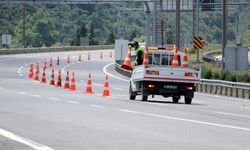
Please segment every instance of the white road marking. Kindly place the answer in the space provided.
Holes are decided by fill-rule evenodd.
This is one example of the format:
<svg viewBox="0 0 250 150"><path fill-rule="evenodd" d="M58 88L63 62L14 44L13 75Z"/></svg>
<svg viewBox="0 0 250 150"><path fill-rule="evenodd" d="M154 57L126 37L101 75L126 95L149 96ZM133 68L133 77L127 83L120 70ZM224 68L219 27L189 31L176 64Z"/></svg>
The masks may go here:
<svg viewBox="0 0 250 150"><path fill-rule="evenodd" d="M249 132L250 130L250 128L247 128L235 126L228 125L215 123L203 121L188 119L175 117L169 116L160 115L156 114L142 112L132 111L134 110L121 109L117 109L118 111L132 113L142 115L153 117L155 117L167 119L181 121L194 123L199 124L213 126L225 128L240 130L247 131Z"/></svg>
<svg viewBox="0 0 250 150"><path fill-rule="evenodd" d="M19 67L22 69L23 69L23 66Z"/></svg>
<svg viewBox="0 0 250 150"><path fill-rule="evenodd" d="M167 104L155 103L150 103L152 102L148 103L145 104L149 104L152 105L165 106L170 106Z"/></svg>
<svg viewBox="0 0 250 150"><path fill-rule="evenodd" d="M73 101L65 101L65 102L73 104L79 104L79 102Z"/></svg>
<svg viewBox="0 0 250 150"><path fill-rule="evenodd" d="M22 71L17 71L18 74L22 73L20 72Z"/></svg>
<svg viewBox="0 0 250 150"><path fill-rule="evenodd" d="M16 135L15 134L0 128L0 135L1 135L10 139L26 145L35 149L36 150L55 150L49 147L36 142L20 136Z"/></svg>
<svg viewBox="0 0 250 150"><path fill-rule="evenodd" d="M23 69L19 68L18 71L21 71Z"/></svg>
<svg viewBox="0 0 250 150"><path fill-rule="evenodd" d="M51 97L48 99L55 101L60 101L60 99L58 98Z"/></svg>
<svg viewBox="0 0 250 150"><path fill-rule="evenodd" d="M114 87L113 88L113 89L121 91L125 91L125 89Z"/></svg>
<svg viewBox="0 0 250 150"><path fill-rule="evenodd" d="M250 107L243 106L242 108L247 109L249 109L250 111Z"/></svg>
<svg viewBox="0 0 250 150"><path fill-rule="evenodd" d="M89 106L97 108L104 108L104 106L98 105L89 105Z"/></svg>
<svg viewBox="0 0 250 150"><path fill-rule="evenodd" d="M16 93L24 95L27 95L27 93L23 92L16 92Z"/></svg>
<svg viewBox="0 0 250 150"><path fill-rule="evenodd" d="M23 76L23 74L19 74L19 76Z"/></svg>
<svg viewBox="0 0 250 150"><path fill-rule="evenodd" d="M110 76L123 81L129 82L129 80L125 79L123 79L114 75L109 73L108 71L107 73L107 67L108 67L113 64L115 63L111 63L107 65L103 68L103 71L104 73L109 75Z"/></svg>
<svg viewBox="0 0 250 150"><path fill-rule="evenodd" d="M31 95L34 97L42 97L39 95Z"/></svg>
<svg viewBox="0 0 250 150"><path fill-rule="evenodd" d="M224 112L214 111L214 113L225 115L235 116L239 117L250 118L250 116L237 114L229 113Z"/></svg>
<svg viewBox="0 0 250 150"><path fill-rule="evenodd" d="M94 83L92 84L99 87L102 87L102 84Z"/></svg>

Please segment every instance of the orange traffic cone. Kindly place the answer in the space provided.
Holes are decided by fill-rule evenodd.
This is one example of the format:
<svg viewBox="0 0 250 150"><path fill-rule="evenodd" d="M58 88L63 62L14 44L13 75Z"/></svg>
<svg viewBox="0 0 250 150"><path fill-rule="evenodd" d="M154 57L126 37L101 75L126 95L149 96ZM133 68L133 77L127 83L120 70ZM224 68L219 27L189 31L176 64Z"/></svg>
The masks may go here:
<svg viewBox="0 0 250 150"><path fill-rule="evenodd" d="M52 67L53 67L52 57L51 59L50 57L50 62L49 66Z"/></svg>
<svg viewBox="0 0 250 150"><path fill-rule="evenodd" d="M46 83L46 76L45 71L46 69L44 67L43 71L41 83Z"/></svg>
<svg viewBox="0 0 250 150"><path fill-rule="evenodd" d="M87 83L86 92L87 93L94 93L92 91L92 87L91 74L89 72L89 78Z"/></svg>
<svg viewBox="0 0 250 150"><path fill-rule="evenodd" d="M38 72L39 73L40 73L39 68L39 62L37 61L36 69Z"/></svg>
<svg viewBox="0 0 250 150"><path fill-rule="evenodd" d="M78 61L81 62L81 53L79 53L79 57Z"/></svg>
<svg viewBox="0 0 250 150"><path fill-rule="evenodd" d="M131 46L129 46L129 48L127 56L123 63L121 67L127 70L132 70L130 63L131 61Z"/></svg>
<svg viewBox="0 0 250 150"><path fill-rule="evenodd" d="M70 55L68 55L67 63L70 64Z"/></svg>
<svg viewBox="0 0 250 150"><path fill-rule="evenodd" d="M100 59L103 59L103 53L101 51L100 55Z"/></svg>
<svg viewBox="0 0 250 150"><path fill-rule="evenodd" d="M60 61L58 56L57 59L57 66L60 66Z"/></svg>
<svg viewBox="0 0 250 150"><path fill-rule="evenodd" d="M74 73L75 72L72 72L72 76L71 81L70 90L76 90L75 80Z"/></svg>
<svg viewBox="0 0 250 150"><path fill-rule="evenodd" d="M149 65L149 58L148 51L148 47L146 46L144 54L143 65Z"/></svg>
<svg viewBox="0 0 250 150"><path fill-rule="evenodd" d="M101 96L110 96L109 87L108 79L108 75L106 75L104 86L103 95Z"/></svg>
<svg viewBox="0 0 250 150"><path fill-rule="evenodd" d="M40 68L36 67L36 70L34 78L35 81L39 81L39 69Z"/></svg>
<svg viewBox="0 0 250 150"><path fill-rule="evenodd" d="M45 58L44 63L44 67L42 68L47 69L47 62Z"/></svg>
<svg viewBox="0 0 250 150"><path fill-rule="evenodd" d="M178 49L176 48L173 58L171 67L172 66L173 67L178 67L179 66L178 57L178 53L177 55Z"/></svg>
<svg viewBox="0 0 250 150"><path fill-rule="evenodd" d="M67 71L66 76L65 82L64 85L64 89L69 89L70 85L69 84L69 71Z"/></svg>
<svg viewBox="0 0 250 150"><path fill-rule="evenodd" d="M28 78L33 78L33 64L34 63L30 64L29 75L28 73Z"/></svg>
<svg viewBox="0 0 250 150"><path fill-rule="evenodd" d="M62 86L61 77L61 69L59 69L58 75L58 79L56 85L56 87L61 87Z"/></svg>
<svg viewBox="0 0 250 150"><path fill-rule="evenodd" d="M184 52L184 54L182 60L182 67L184 68L188 67L188 62L187 53L187 49L185 47Z"/></svg>
<svg viewBox="0 0 250 150"><path fill-rule="evenodd" d="M110 58L112 58L112 51L110 51Z"/></svg>
<svg viewBox="0 0 250 150"><path fill-rule="evenodd" d="M88 60L90 60L90 52L88 52Z"/></svg>
<svg viewBox="0 0 250 150"><path fill-rule="evenodd" d="M54 74L54 69L52 69L51 80L50 81L50 85L55 85Z"/></svg>

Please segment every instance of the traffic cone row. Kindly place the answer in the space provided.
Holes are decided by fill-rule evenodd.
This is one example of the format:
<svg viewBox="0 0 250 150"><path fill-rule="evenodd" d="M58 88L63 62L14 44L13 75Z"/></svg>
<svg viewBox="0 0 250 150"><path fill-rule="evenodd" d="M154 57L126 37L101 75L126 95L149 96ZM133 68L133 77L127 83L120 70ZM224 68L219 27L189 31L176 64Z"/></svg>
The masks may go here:
<svg viewBox="0 0 250 150"><path fill-rule="evenodd" d="M148 46L146 46L144 53L143 65L149 65L149 59L148 50Z"/></svg>
<svg viewBox="0 0 250 150"><path fill-rule="evenodd" d="M75 81L74 72L72 72L72 77L71 81L70 90L76 90Z"/></svg>
<svg viewBox="0 0 250 150"><path fill-rule="evenodd" d="M178 67L179 66L178 55L177 53L178 51L177 47L175 51L173 58L171 67L172 66L173 67Z"/></svg>
<svg viewBox="0 0 250 150"><path fill-rule="evenodd" d="M106 75L104 86L103 95L101 96L110 96L109 87L108 79L108 75Z"/></svg>
<svg viewBox="0 0 250 150"><path fill-rule="evenodd" d="M54 74L54 69L52 69L51 80L50 81L50 85L55 85Z"/></svg>
<svg viewBox="0 0 250 150"><path fill-rule="evenodd" d="M184 68L188 67L188 62L187 53L187 49L185 47L184 52L184 54L182 60L182 67Z"/></svg>
<svg viewBox="0 0 250 150"><path fill-rule="evenodd" d="M64 89L69 89L70 85L69 84L69 71L67 71L65 80Z"/></svg>
<svg viewBox="0 0 250 150"><path fill-rule="evenodd" d="M42 77L41 83L46 83L46 77L45 70L46 70L44 66Z"/></svg>
<svg viewBox="0 0 250 150"><path fill-rule="evenodd" d="M31 63L30 66L28 77L29 78L33 78L33 63Z"/></svg>
<svg viewBox="0 0 250 150"><path fill-rule="evenodd" d="M89 73L88 81L87 82L86 93L91 93L89 94L93 93L92 90L92 85L91 74Z"/></svg>

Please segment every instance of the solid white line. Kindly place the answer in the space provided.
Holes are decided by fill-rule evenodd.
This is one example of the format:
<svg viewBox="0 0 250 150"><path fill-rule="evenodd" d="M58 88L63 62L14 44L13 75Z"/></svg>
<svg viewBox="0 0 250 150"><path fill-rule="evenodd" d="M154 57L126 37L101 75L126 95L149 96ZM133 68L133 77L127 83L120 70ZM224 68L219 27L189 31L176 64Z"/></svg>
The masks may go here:
<svg viewBox="0 0 250 150"><path fill-rule="evenodd" d="M250 118L250 116L237 114L229 113L224 112L214 111L214 113L225 115L235 116L239 117Z"/></svg>
<svg viewBox="0 0 250 150"><path fill-rule="evenodd" d="M23 92L16 92L16 93L24 95L27 95L27 93Z"/></svg>
<svg viewBox="0 0 250 150"><path fill-rule="evenodd" d="M195 120L182 118L175 117L169 116L160 115L156 114L147 113L143 112L139 112L131 110L122 109L118 109L118 111L126 112L131 113L137 114L144 115L152 117L155 117L168 119L180 121L189 122L199 124L214 126L218 127L227 128L233 129L246 131L250 131L250 128L247 128L235 126L228 125L215 123L208 122Z"/></svg>
<svg viewBox="0 0 250 150"><path fill-rule="evenodd" d="M129 82L129 80L125 79L123 79L114 75L109 73L108 71L107 73L107 67L108 67L113 64L115 64L113 63L115 62L111 63L107 65L103 68L103 72L106 74L107 74L112 77L123 81Z"/></svg>
<svg viewBox="0 0 250 150"><path fill-rule="evenodd" d="M42 97L39 95L31 95L34 97Z"/></svg>
<svg viewBox="0 0 250 150"><path fill-rule="evenodd" d="M48 99L55 101L59 101L61 99L57 98L51 97Z"/></svg>
<svg viewBox="0 0 250 150"><path fill-rule="evenodd" d="M1 135L10 139L26 145L35 149L36 150L53 150L53 149L49 147L33 141L22 137L16 135L10 132L0 128L0 135Z"/></svg>
<svg viewBox="0 0 250 150"><path fill-rule="evenodd" d="M79 102L73 101L65 101L65 102L73 104L79 104Z"/></svg>
<svg viewBox="0 0 250 150"><path fill-rule="evenodd" d="M104 106L98 105L89 105L89 106L97 108L104 108Z"/></svg>

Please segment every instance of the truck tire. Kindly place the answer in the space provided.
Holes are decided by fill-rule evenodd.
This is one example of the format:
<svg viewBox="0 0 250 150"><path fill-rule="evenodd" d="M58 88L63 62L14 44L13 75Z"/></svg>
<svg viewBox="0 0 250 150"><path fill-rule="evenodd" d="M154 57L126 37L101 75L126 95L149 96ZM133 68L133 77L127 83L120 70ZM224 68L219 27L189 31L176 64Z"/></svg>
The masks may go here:
<svg viewBox="0 0 250 150"><path fill-rule="evenodd" d="M141 92L141 95L142 101L147 101L148 100L148 96L146 95L145 95L143 83L141 85L141 90L140 88Z"/></svg>
<svg viewBox="0 0 250 150"><path fill-rule="evenodd" d="M185 104L191 104L192 102L192 98L189 97L185 97Z"/></svg>
<svg viewBox="0 0 250 150"><path fill-rule="evenodd" d="M131 84L130 83L129 92L129 96L130 100L135 100L136 96L136 95L132 90Z"/></svg>
<svg viewBox="0 0 250 150"><path fill-rule="evenodd" d="M178 103L180 98L180 96L173 96L172 99L173 103Z"/></svg>

